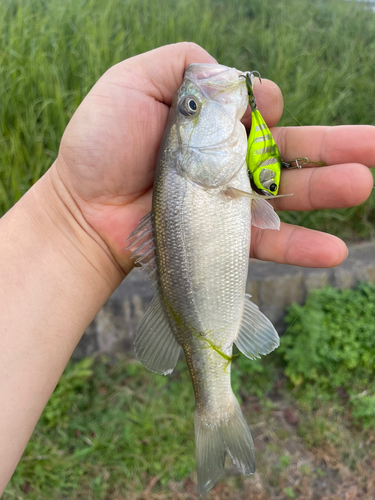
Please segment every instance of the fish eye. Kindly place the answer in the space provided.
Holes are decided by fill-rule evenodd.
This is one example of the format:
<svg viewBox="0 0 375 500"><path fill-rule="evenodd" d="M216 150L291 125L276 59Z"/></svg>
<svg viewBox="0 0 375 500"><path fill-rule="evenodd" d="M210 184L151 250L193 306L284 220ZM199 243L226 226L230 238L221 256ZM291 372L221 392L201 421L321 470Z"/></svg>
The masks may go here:
<svg viewBox="0 0 375 500"><path fill-rule="evenodd" d="M195 97L191 96L187 96L178 104L178 108L179 112L185 116L192 116L196 114L198 110L199 106L199 104Z"/></svg>
<svg viewBox="0 0 375 500"><path fill-rule="evenodd" d="M197 110L197 106L196 102L192 99L189 99L187 103L187 106L190 111L195 112Z"/></svg>

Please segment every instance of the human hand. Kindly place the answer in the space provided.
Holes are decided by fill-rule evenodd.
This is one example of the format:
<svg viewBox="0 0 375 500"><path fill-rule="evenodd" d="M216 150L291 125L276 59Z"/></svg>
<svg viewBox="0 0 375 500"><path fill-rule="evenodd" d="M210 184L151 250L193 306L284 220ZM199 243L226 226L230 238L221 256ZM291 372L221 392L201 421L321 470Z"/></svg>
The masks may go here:
<svg viewBox="0 0 375 500"><path fill-rule="evenodd" d="M324 163L325 167L312 167L307 164L300 170L282 170L279 194L294 193L291 197L275 199L272 203L276 210L300 211L349 207L359 205L370 196L373 186L373 179L369 168L375 165L375 127L365 125L361 126L339 126L333 127L321 126L270 128L279 147L282 158L286 161L305 156L313 162ZM264 260L270 260L281 263L311 267L332 267L341 263L347 257L347 248L343 241L332 235L288 224L281 223L280 231L261 230L253 227L251 256Z"/></svg>
<svg viewBox="0 0 375 500"><path fill-rule="evenodd" d="M76 203L86 221L105 243L117 262L126 273L132 268L129 252L125 250L127 237L151 207L152 189L157 156L173 96L182 83L184 70L192 62L216 62L209 54L194 44L183 43L163 47L124 61L108 70L96 84L81 104L68 126L63 137L58 158L54 166L55 172ZM375 127L365 126L347 127L306 127L270 128L284 160L305 156L316 162L324 161L327 167L305 168L301 171L283 171L281 181L280 194L293 192L295 196L273 201L276 210L304 210L345 207L360 204L370 195L373 181L368 168L375 164ZM347 252L344 242L334 236L282 223L280 231L262 230L253 227L252 235L251 256L283 263L314 267L332 267L345 259ZM270 127L276 124L282 113L283 105L281 92L273 82L264 80L262 85L256 85L254 90L260 111ZM248 110L243 119L245 126L250 127L251 114Z"/></svg>
<svg viewBox="0 0 375 500"><path fill-rule="evenodd" d="M66 129L61 144L58 158L53 168L74 199L86 220L105 242L117 262L126 273L134 267L130 259L131 252L125 250L127 237L138 224L139 220L150 211L154 178L158 152L166 124L173 96L182 83L184 71L188 64L195 62L206 63L217 63L202 47L190 43L180 43L159 48L124 61L109 69L94 86L77 110Z"/></svg>

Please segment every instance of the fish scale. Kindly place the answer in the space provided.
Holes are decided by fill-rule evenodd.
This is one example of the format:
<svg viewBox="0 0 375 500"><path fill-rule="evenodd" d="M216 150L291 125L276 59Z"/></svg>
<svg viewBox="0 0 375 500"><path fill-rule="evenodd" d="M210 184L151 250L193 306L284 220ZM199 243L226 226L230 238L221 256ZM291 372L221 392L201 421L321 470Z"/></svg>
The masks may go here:
<svg viewBox="0 0 375 500"><path fill-rule="evenodd" d="M170 160L167 155L164 169L159 173L157 183L168 184L169 188L179 192L182 200L180 212L174 213L174 199L169 197L169 189L164 190L163 195L155 197L153 206L156 255L160 278L160 286L163 296L174 311L179 311L184 324L191 325L201 334L219 329L216 339L220 344L225 340L232 345L242 313L248 264L250 220L249 200L242 199L227 203L220 195L215 196L178 175L176 170L170 168ZM249 189L249 181L246 172L241 170L242 182L237 184ZM219 333L225 325L235 322L232 332ZM164 227L164 213L169 213L168 224ZM184 343L184 331L178 333ZM219 253L215 250L219 247L223 248ZM197 188L200 192L196 198Z"/></svg>

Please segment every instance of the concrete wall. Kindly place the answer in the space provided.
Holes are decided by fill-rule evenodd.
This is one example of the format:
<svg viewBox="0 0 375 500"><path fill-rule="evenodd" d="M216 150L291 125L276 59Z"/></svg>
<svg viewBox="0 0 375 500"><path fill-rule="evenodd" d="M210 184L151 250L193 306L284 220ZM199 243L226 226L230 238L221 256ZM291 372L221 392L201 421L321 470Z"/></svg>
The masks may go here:
<svg viewBox="0 0 375 500"><path fill-rule="evenodd" d="M252 296L254 301L265 315L272 321L280 334L285 330L283 320L285 312L285 308L294 302L301 304L305 301L307 294L328 284L340 288L347 288L352 287L361 280L375 281L375 249L373 243L362 243L350 247L348 257L345 262L336 268L328 269L310 269L253 260L250 261L247 290ZM74 357L78 358L98 352L105 352L109 353L124 352L131 353L134 333L138 324L146 311L154 293L144 275L139 269L135 269L126 278L99 312L83 336L74 353Z"/></svg>

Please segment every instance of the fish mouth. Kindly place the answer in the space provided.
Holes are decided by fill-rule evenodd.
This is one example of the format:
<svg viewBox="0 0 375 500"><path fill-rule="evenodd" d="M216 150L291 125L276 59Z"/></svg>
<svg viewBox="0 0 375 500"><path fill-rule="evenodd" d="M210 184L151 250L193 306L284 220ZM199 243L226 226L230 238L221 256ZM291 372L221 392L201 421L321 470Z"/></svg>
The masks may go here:
<svg viewBox="0 0 375 500"><path fill-rule="evenodd" d="M185 74L185 78L196 82L205 96L212 99L212 94L219 92L226 92L236 87L240 84L244 84L244 80L240 78L241 72L233 68L217 64L213 64L205 63L206 64L192 63L186 69Z"/></svg>
<svg viewBox="0 0 375 500"><path fill-rule="evenodd" d="M205 80L209 80L213 82L220 77L222 82L222 75L229 72L233 74L233 69L223 65L206 63L201 64L199 63L193 63L188 65L185 72L185 77L189 78L192 75L201 82ZM234 70L239 77L240 73Z"/></svg>

